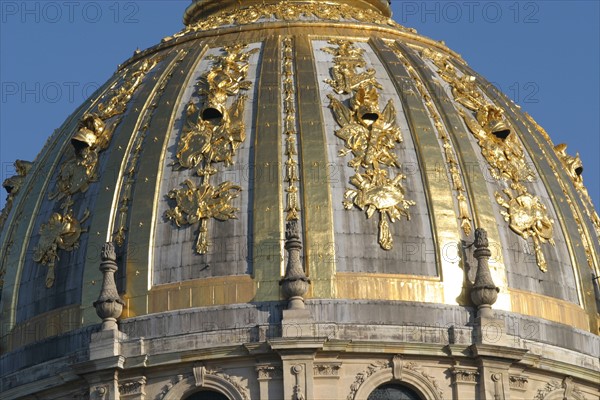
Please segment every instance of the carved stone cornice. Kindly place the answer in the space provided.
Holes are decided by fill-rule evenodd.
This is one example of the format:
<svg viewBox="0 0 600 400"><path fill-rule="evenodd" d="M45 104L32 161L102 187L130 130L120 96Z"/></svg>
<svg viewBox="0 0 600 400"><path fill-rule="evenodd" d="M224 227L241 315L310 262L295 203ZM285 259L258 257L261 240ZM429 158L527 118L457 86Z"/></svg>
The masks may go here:
<svg viewBox="0 0 600 400"><path fill-rule="evenodd" d="M509 375L509 384L511 389L526 391L528 386L528 382L529 382L527 377L522 375Z"/></svg>
<svg viewBox="0 0 600 400"><path fill-rule="evenodd" d="M324 378L339 378L339 372L341 368L341 363L315 363L313 366L313 372L315 377Z"/></svg>
<svg viewBox="0 0 600 400"><path fill-rule="evenodd" d="M119 388L119 392L122 399L130 399L128 398L145 400L145 394L146 376L140 376L142 377L133 378L121 381Z"/></svg>
<svg viewBox="0 0 600 400"><path fill-rule="evenodd" d="M257 375L257 380L261 381L266 380L278 379L282 379L283 373L281 366L265 365L259 365L256 367Z"/></svg>
<svg viewBox="0 0 600 400"><path fill-rule="evenodd" d="M474 385L477 384L479 374L478 369L475 367L453 366L450 371L452 374L453 385L460 384L470 384Z"/></svg>

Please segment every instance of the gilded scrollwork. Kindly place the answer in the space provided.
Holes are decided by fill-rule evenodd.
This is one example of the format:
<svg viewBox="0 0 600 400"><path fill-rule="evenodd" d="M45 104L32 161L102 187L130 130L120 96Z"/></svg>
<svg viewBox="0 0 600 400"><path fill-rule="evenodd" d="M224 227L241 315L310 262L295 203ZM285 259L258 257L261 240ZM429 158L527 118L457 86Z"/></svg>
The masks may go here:
<svg viewBox="0 0 600 400"><path fill-rule="evenodd" d="M250 56L258 52L257 48L246 51L247 45L243 44L222 47L223 55L209 57L213 62L211 69L201 78L199 93L204 99L202 107L198 107L193 102L189 103L186 110L187 122L177 147L175 167L179 169L193 169L202 182L198 185L188 179L184 183L185 188L171 190L167 196L176 202L175 206L165 212L165 217L180 227L200 223L200 228L195 251L200 254L208 252L208 219L214 218L223 221L236 218L237 209L230 204L238 195L242 188L228 181L215 186L210 182L212 177L217 171L215 164L222 163L226 166L232 165L234 156L246 137L246 130L244 122L244 110L247 97L243 92L250 89L252 82L246 79Z"/></svg>
<svg viewBox="0 0 600 400"><path fill-rule="evenodd" d="M395 153L396 145L403 141L402 134L396 122L396 111L393 103L390 99L382 111L379 107L379 91L381 87L375 78L374 70L366 68L366 63L363 57L364 51L347 40L331 40L329 43L338 47L327 47L321 50L334 55L334 65L331 72L332 78L326 81L337 94L348 94L352 96L348 106L330 93L330 107L338 124L342 128L334 132L336 136L344 141L345 147L339 151L340 156L353 155L348 164L356 173L349 179L354 188L346 190L343 203L346 209L358 208L366 212L367 218L371 218L377 210L379 214L379 229L378 242L383 249L388 250L393 249L393 238L388 223L404 217L410 220L409 207L417 203L406 198L402 182L406 177L400 173L401 164Z"/></svg>
<svg viewBox="0 0 600 400"><path fill-rule="evenodd" d="M426 107L433 120L438 136L442 143L444 157L450 173L453 188L456 192L456 198L458 205L458 217L461 223L461 228L467 236L471 235L473 229L471 213L467 201L466 190L461 175L455 150L449 135L445 128L440 115L435 106L420 76L398 47L392 46L391 48L401 61L412 78L419 93L423 99Z"/></svg>
<svg viewBox="0 0 600 400"><path fill-rule="evenodd" d="M166 41L183 36L192 32L205 31L225 26L237 26L250 24L265 20L272 20L289 21L306 19L310 20L316 18L329 21L353 21L371 23L393 27L408 32L417 32L412 29L405 28L394 21L373 10L365 9L360 9L344 4L310 3L301 4L288 2L283 2L276 4L267 4L253 5L243 8L237 8L214 14L188 26L181 32L165 39Z"/></svg>
<svg viewBox="0 0 600 400"><path fill-rule="evenodd" d="M495 193L496 202L505 209L501 213L513 231L525 239L532 238L538 266L541 271L547 271L547 263L541 247L542 242L554 245L553 234L553 219L548 216L547 208L537 196L529 193L525 183L535 180L535 173L527 163L523 146L504 116L504 110L491 103L483 94L479 88L475 77L468 75L459 75L449 57L425 48L422 52L424 57L430 59L437 68L439 76L450 85L455 102L459 104L458 110L469 130L477 140L482 154L489 166L489 170L493 178L501 182L506 182L510 187Z"/></svg>
<svg viewBox="0 0 600 400"><path fill-rule="evenodd" d="M58 250L71 251L78 247L80 235L87 231L80 226L89 217L89 211L85 210L82 217L78 219L73 211L74 195L86 192L91 184L97 181L99 156L110 144L114 130L121 120L121 114L125 112L129 102L147 74L159 62L158 58L143 60L139 67L130 74L126 72L120 84L116 84L105 96L107 100L98 104L93 112L86 113L79 122L77 131L71 139L72 149L72 154L60 167L54 191L49 194L49 199L60 201L60 212L54 212L47 222L41 224L40 231L40 239L34 250L33 260L37 263L47 266L48 270L46 281L46 287L51 288L54 282L54 269L59 257Z"/></svg>

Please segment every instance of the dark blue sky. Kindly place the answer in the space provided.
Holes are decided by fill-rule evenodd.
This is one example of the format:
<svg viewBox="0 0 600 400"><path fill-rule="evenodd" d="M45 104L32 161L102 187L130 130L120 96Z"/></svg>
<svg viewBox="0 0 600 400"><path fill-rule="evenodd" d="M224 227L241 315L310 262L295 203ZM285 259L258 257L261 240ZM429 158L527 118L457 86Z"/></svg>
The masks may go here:
<svg viewBox="0 0 600 400"><path fill-rule="evenodd" d="M600 205L600 14L598 1L405 1L393 0L394 20L436 40L444 40L448 46L459 53L476 70L498 86L546 129L556 144L567 142L571 155L579 151L584 164L584 181L598 209ZM136 48L145 49L182 28L181 16L189 1L17 1L1 0L0 5L0 159L2 180L13 174L12 162L16 159L33 160L55 128L103 82L111 76L118 64L127 59Z"/></svg>

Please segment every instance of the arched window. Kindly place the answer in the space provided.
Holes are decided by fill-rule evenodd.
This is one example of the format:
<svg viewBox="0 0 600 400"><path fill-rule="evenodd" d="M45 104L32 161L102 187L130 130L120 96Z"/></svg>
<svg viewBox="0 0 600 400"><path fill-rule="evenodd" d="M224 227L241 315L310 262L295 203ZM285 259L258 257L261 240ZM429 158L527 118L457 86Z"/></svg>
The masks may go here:
<svg viewBox="0 0 600 400"><path fill-rule="evenodd" d="M393 384L387 384L380 386L376 389L369 395L368 400L421 400L420 396L416 394L416 392L404 386L397 385Z"/></svg>
<svg viewBox="0 0 600 400"><path fill-rule="evenodd" d="M229 400L228 397L220 393L212 391L201 391L193 394L185 398L185 400Z"/></svg>

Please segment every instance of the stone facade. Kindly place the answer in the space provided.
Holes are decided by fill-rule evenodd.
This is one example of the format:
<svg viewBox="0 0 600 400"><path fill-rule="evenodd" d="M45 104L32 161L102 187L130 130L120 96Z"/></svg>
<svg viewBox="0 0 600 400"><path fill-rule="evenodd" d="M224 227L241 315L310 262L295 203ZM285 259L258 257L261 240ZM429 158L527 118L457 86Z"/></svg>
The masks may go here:
<svg viewBox="0 0 600 400"><path fill-rule="evenodd" d="M74 332L64 337L70 350L61 359L39 353L38 359L3 377L3 398L83 399L158 399L179 400L200 390L212 390L233 399L366 399L373 390L386 383L406 385L426 399L449 400L492 399L597 399L600 394L596 386L600 351L597 338L590 334L574 331L563 337L559 326L538 321L514 319L512 323L527 325L537 321L554 345L530 339L527 330L511 331L505 329L506 315L499 314L479 325L464 326L390 325L384 326L362 325L356 321L364 317L368 305L349 303L344 305L355 317L330 323L307 322L313 336L281 334L282 324L252 325L243 320L230 321L219 329L202 330L202 321L219 309L205 310L206 314L191 312L176 312L144 319L129 318L120 325L124 332L102 331L94 333ZM382 310L390 309L410 316L410 309L401 304L372 304ZM567 343L581 343L581 350L570 350L560 345L561 340ZM308 300L306 308L312 312L321 304ZM13 356L26 356L28 349L24 349ZM252 306L247 306L245 312L254 311ZM307 332L305 327L293 332ZM134 335L141 331L145 337Z"/></svg>

